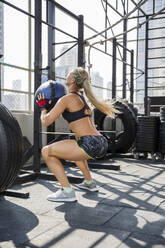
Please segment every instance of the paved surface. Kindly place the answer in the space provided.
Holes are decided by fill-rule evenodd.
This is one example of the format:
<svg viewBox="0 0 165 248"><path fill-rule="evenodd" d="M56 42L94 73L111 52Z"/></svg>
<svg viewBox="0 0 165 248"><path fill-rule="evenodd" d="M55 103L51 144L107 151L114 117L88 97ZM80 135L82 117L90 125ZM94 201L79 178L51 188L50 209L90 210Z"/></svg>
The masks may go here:
<svg viewBox="0 0 165 248"><path fill-rule="evenodd" d="M58 183L44 180L38 180L14 186L13 189L19 192L30 192L30 199L22 199L11 197L0 197L0 248L10 248L17 247L21 248L38 247L77 248L124 248L128 247L133 248L160 248L165 247L165 162L153 162L149 160L138 160L126 159L116 159L112 164L121 166L120 171L100 169L91 169L93 176L99 187L99 193L88 193L73 186L76 190L77 199L77 203L55 203L46 201L46 196L52 192L55 192L59 187ZM77 168L73 167L67 168L65 167L68 175L79 177L82 175Z"/></svg>

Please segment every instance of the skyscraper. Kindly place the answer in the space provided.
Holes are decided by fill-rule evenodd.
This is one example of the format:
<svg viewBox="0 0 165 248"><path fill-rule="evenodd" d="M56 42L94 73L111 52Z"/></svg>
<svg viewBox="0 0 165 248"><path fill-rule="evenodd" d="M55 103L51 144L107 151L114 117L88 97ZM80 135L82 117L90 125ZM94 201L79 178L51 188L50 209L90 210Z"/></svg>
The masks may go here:
<svg viewBox="0 0 165 248"><path fill-rule="evenodd" d="M74 48L73 48L64 54L60 59L60 66L65 66L65 67L67 66L68 67L68 71L70 71L74 69L76 66L77 68L77 53L78 55L77 47L76 47ZM62 50L61 48L61 53L62 53L68 49L68 46L63 46Z"/></svg>
<svg viewBox="0 0 165 248"><path fill-rule="evenodd" d="M4 49L4 39L3 24L3 3L0 2L0 55L3 55Z"/></svg>
<svg viewBox="0 0 165 248"><path fill-rule="evenodd" d="M165 65L164 67L165 61L165 48L164 43L165 39L164 35L165 27L165 14L161 14L156 16L153 20L149 21L148 26L148 70L147 68L148 76L148 96L160 96L165 95ZM146 54L145 47L146 42L145 39L146 27L144 24L138 31L138 51L137 49L138 66L141 70L145 71L145 58ZM136 102L140 104L143 108L144 97L145 93L144 88L145 90L145 74L141 75L136 81ZM154 13L162 9L165 5L164 0L159 0L155 1L149 0L144 4L143 9L146 14L152 15L154 10ZM140 23L146 20L145 17L137 19ZM141 15L140 11L138 15Z"/></svg>
<svg viewBox="0 0 165 248"><path fill-rule="evenodd" d="M4 28L3 13L3 3L0 2L0 61L3 61L4 47L4 31L3 33ZM1 88L4 88L4 75L3 68L0 64L0 82Z"/></svg>
<svg viewBox="0 0 165 248"><path fill-rule="evenodd" d="M112 82L110 81L108 82L107 83L107 90L108 88L107 93L107 97L106 95L107 99L111 99L112 97Z"/></svg>
<svg viewBox="0 0 165 248"><path fill-rule="evenodd" d="M97 87L93 87L93 91L94 93L98 98L98 99L102 100L103 98L103 90L100 88L103 87L103 77L101 77L98 71L92 71L90 77L91 75L91 80L92 84L96 86Z"/></svg>

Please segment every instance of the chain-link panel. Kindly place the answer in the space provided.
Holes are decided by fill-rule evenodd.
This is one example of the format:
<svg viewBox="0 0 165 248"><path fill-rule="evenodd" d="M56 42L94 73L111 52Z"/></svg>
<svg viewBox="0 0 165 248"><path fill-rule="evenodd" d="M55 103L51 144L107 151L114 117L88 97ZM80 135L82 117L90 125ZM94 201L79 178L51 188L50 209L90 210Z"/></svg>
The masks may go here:
<svg viewBox="0 0 165 248"><path fill-rule="evenodd" d="M28 111L28 94L17 93L13 92L9 92L5 91L6 92L2 92L2 101L3 103L8 109L13 110L19 110Z"/></svg>

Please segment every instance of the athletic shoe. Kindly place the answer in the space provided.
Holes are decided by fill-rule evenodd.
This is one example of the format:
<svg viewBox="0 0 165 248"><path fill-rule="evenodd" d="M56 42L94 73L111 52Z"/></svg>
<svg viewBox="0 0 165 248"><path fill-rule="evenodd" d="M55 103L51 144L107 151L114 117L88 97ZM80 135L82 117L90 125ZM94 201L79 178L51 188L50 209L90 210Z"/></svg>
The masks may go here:
<svg viewBox="0 0 165 248"><path fill-rule="evenodd" d="M92 183L88 184L84 181L80 184L77 184L77 188L78 187L82 189L88 190L89 191L94 192L98 191L98 189L95 182L93 181Z"/></svg>
<svg viewBox="0 0 165 248"><path fill-rule="evenodd" d="M57 192L50 195L48 195L47 200L57 202L73 202L77 201L76 196L74 190L73 190L69 193L65 192L63 189L63 188L57 191Z"/></svg>

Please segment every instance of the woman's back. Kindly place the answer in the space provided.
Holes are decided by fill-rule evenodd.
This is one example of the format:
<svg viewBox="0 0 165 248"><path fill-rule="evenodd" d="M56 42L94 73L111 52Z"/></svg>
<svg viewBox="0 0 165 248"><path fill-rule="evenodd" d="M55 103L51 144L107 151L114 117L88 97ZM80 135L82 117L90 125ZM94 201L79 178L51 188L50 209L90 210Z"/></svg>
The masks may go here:
<svg viewBox="0 0 165 248"><path fill-rule="evenodd" d="M88 105L87 104L83 96L76 92L73 92L64 97L67 98L67 106L63 114L63 116L69 123L70 130L75 133L76 137L80 137L86 135L100 135L98 131L96 129L93 122L92 117L92 112Z"/></svg>

